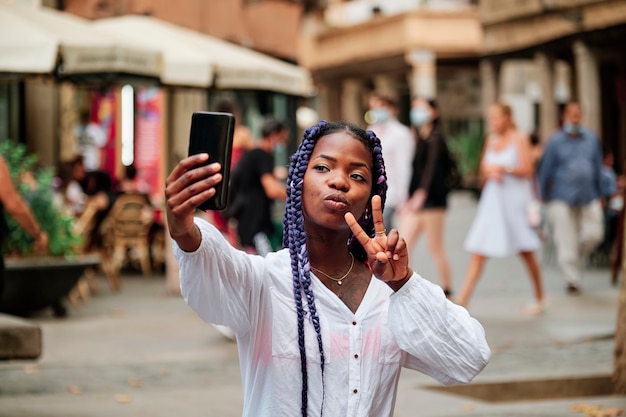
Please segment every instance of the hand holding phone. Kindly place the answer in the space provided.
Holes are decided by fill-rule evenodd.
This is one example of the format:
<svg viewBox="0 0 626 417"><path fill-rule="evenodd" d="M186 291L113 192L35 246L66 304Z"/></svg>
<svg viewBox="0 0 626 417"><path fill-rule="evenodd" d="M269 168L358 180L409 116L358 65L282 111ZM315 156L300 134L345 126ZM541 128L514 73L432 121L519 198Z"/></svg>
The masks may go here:
<svg viewBox="0 0 626 417"><path fill-rule="evenodd" d="M209 158L205 165L210 163L219 162L221 166L220 173L222 176L222 182L216 186L216 194L211 198L203 203L198 207L202 210L215 210L220 211L226 208L228 201L232 148L235 120L233 115L229 113L209 112L194 112L192 116L188 154L188 156L201 153L208 153Z"/></svg>

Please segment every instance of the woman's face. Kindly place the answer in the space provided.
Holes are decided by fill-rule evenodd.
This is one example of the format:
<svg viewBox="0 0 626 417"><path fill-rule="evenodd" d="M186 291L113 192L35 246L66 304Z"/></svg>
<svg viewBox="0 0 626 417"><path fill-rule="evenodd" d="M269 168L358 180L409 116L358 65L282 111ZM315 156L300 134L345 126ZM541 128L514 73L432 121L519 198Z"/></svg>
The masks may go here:
<svg viewBox="0 0 626 417"><path fill-rule="evenodd" d="M492 132L499 133L503 133L510 125L510 119L503 111L499 106L490 106L488 113L488 120L489 126Z"/></svg>
<svg viewBox="0 0 626 417"><path fill-rule="evenodd" d="M369 203L372 191L372 157L370 152L363 143L343 131L323 136L317 142L310 158L303 180L303 207L306 225L311 226L315 225L330 229L349 229L343 217L346 212L352 212L356 218L360 218Z"/></svg>

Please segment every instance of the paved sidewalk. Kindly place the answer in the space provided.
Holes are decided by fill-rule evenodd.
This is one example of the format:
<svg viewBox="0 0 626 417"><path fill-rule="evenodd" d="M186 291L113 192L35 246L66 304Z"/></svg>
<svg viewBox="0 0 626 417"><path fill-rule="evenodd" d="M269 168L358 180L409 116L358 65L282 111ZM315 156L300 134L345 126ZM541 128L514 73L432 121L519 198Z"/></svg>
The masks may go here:
<svg viewBox="0 0 626 417"><path fill-rule="evenodd" d="M82 306L71 308L67 319L55 319L47 312L33 319L43 328L43 355L39 361L0 363L0 417L66 417L143 416L230 417L240 416L242 404L236 346L211 326L204 323L175 295L167 295L163 275L144 278L134 272L123 276L124 289L119 293L111 293L101 276L102 293ZM593 376L608 377L611 373L618 289L610 285L608 270L586 270L582 294L577 297L567 296L557 270L549 266L543 270L550 307L545 315L534 317L522 315L522 309L530 298L530 286L520 261L515 258L489 261L470 305L470 311L484 325L493 354L490 364L473 382L478 384L555 379L564 381ZM540 400L524 398L506 402L491 402L431 389L436 383L428 377L413 371L404 371L400 382L395 417L431 417L464 416L472 417L561 416L584 416L569 408L584 403L626 408L626 397L605 395L590 397L581 395ZM475 202L466 195L457 195L452 201L446 244L452 263L455 287L459 288L469 256L461 248L475 209ZM424 242L420 242L411 263L423 276L437 281Z"/></svg>

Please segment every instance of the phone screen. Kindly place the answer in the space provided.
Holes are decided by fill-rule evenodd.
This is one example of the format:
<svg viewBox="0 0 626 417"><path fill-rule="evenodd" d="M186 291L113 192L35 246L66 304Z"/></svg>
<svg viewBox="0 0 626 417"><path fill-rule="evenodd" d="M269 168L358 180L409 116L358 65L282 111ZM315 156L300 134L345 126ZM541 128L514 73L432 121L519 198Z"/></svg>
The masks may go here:
<svg viewBox="0 0 626 417"><path fill-rule="evenodd" d="M216 194L211 198L200 205L199 208L203 210L223 210L227 207L230 176L230 170L235 119L233 115L229 113L207 112L194 112L192 116L188 155L192 155L200 153L209 153L209 159L206 164L217 162L221 164L222 181L216 187Z"/></svg>

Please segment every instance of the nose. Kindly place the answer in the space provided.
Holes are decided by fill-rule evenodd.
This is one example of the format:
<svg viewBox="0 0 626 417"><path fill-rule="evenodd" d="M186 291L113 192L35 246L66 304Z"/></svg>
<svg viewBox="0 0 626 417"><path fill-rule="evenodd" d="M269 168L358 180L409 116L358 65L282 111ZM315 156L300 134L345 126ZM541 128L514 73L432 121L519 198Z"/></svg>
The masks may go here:
<svg viewBox="0 0 626 417"><path fill-rule="evenodd" d="M332 188L340 191L347 192L349 188L349 183L345 174L336 170L329 178L328 185Z"/></svg>

